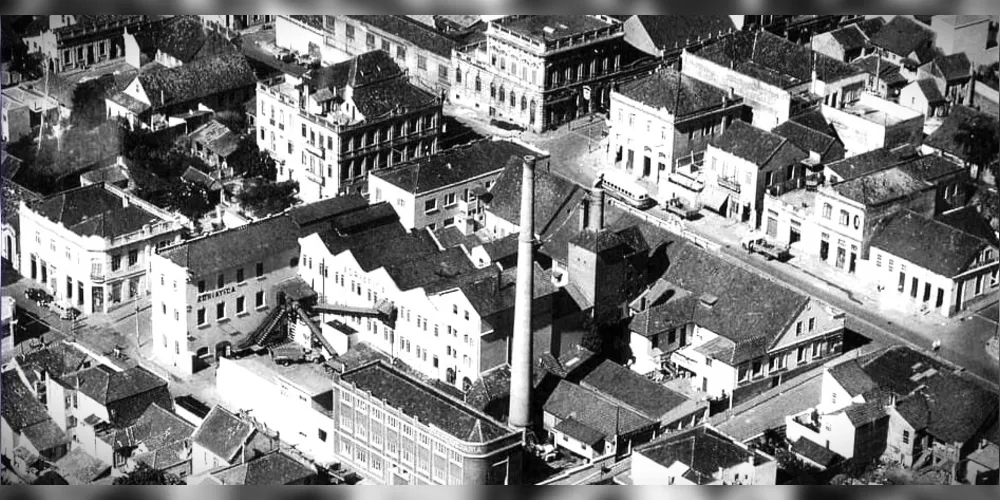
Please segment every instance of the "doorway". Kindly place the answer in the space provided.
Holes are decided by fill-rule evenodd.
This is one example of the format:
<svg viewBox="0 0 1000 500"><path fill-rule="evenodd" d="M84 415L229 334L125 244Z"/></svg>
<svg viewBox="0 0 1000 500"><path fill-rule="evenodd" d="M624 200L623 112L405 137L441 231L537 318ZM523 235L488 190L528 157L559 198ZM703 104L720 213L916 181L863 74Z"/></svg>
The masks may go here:
<svg viewBox="0 0 1000 500"><path fill-rule="evenodd" d="M854 274L856 269L856 265L857 255L853 250L850 254L849 266L848 271L850 274Z"/></svg>

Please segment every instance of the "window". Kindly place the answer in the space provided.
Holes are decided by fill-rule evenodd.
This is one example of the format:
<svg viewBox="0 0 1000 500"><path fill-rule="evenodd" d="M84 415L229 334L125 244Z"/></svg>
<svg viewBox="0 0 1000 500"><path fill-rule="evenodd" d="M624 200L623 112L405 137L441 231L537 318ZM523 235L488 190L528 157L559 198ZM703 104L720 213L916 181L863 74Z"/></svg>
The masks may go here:
<svg viewBox="0 0 1000 500"><path fill-rule="evenodd" d="M111 268L112 266L112 271L117 271L120 269L121 265L121 255L115 255L112 257L112 261Z"/></svg>
<svg viewBox="0 0 1000 500"><path fill-rule="evenodd" d="M445 203L445 207L449 207L454 206L457 202L457 198L456 193L449 193L444 196Z"/></svg>
<svg viewBox="0 0 1000 500"><path fill-rule="evenodd" d="M916 298L917 296L919 286L919 282L917 277L912 277L910 294L911 292L911 297Z"/></svg>
<svg viewBox="0 0 1000 500"><path fill-rule="evenodd" d="M237 283L242 283L245 281L244 272L243 268L238 268L236 274L236 279Z"/></svg>
<svg viewBox="0 0 1000 500"><path fill-rule="evenodd" d="M839 219L839 223L842 225L847 226L849 225L849 213L845 210L841 210L840 213Z"/></svg>
<svg viewBox="0 0 1000 500"><path fill-rule="evenodd" d="M902 437L903 444L909 444L910 440L910 432L907 430L903 430Z"/></svg>
<svg viewBox="0 0 1000 500"><path fill-rule="evenodd" d="M224 275L225 274L221 273L217 276L217 289L222 289L225 283Z"/></svg>
<svg viewBox="0 0 1000 500"><path fill-rule="evenodd" d="M808 323L808 331L810 332L814 331L815 327L815 318L809 318Z"/></svg>
<svg viewBox="0 0 1000 500"><path fill-rule="evenodd" d="M806 359L806 346L802 346L797 349L797 362L799 363L803 363Z"/></svg>
<svg viewBox="0 0 1000 500"><path fill-rule="evenodd" d="M887 268L890 273L893 271L894 263L894 259L889 259L888 264L888 268Z"/></svg>
<svg viewBox="0 0 1000 500"><path fill-rule="evenodd" d="M225 319L226 315L226 311L225 302L221 302L217 304L217 319L222 320L220 319Z"/></svg>
<svg viewBox="0 0 1000 500"><path fill-rule="evenodd" d="M366 35L366 46L370 48L374 48L376 45L376 40L374 34L370 33L369 33L367 34Z"/></svg>
<svg viewBox="0 0 1000 500"><path fill-rule="evenodd" d="M197 325L201 326L206 324L206 312L205 308L199 308L197 312Z"/></svg>
<svg viewBox="0 0 1000 500"><path fill-rule="evenodd" d="M756 378L763 375L763 369L762 371L763 366L761 361L752 361L752 378Z"/></svg>
<svg viewBox="0 0 1000 500"><path fill-rule="evenodd" d="M831 218L832 210L832 205L828 203L824 203L823 207L823 211L822 214L824 218L829 219Z"/></svg>
<svg viewBox="0 0 1000 500"><path fill-rule="evenodd" d="M255 271L258 278L263 277L264 271L264 266L262 262L258 262L257 264L256 262L256 267Z"/></svg>
<svg viewBox="0 0 1000 500"><path fill-rule="evenodd" d="M437 210L437 200L435 199L430 199L425 201L425 213L431 213Z"/></svg>
<svg viewBox="0 0 1000 500"><path fill-rule="evenodd" d="M418 55L417 60L417 65L418 69L425 70L426 70L426 56L422 55Z"/></svg>
<svg viewBox="0 0 1000 500"><path fill-rule="evenodd" d="M438 368L439 364L439 360L437 356L435 355L432 360L434 369L435 368Z"/></svg>
<svg viewBox="0 0 1000 500"><path fill-rule="evenodd" d="M398 46L396 52L396 54L397 58L401 59L405 59L406 57L406 49L402 46Z"/></svg>
<svg viewBox="0 0 1000 500"><path fill-rule="evenodd" d="M882 254L880 253L876 255L876 266L877 268L881 268L882 266Z"/></svg>
<svg viewBox="0 0 1000 500"><path fill-rule="evenodd" d="M355 36L355 28L353 25L347 24L345 27L346 38L349 40L354 40Z"/></svg>
<svg viewBox="0 0 1000 500"><path fill-rule="evenodd" d="M906 277L905 272L901 271L899 274L898 290L899 292L903 292L905 287L905 279Z"/></svg>
<svg viewBox="0 0 1000 500"><path fill-rule="evenodd" d="M803 330L803 325L801 321L798 321L796 324L796 334L797 336L802 334Z"/></svg>
<svg viewBox="0 0 1000 500"><path fill-rule="evenodd" d="M711 365L712 367L712 359L706 357L705 360L705 365L710 367Z"/></svg>
<svg viewBox="0 0 1000 500"><path fill-rule="evenodd" d="M321 441L326 442L327 438L327 434L325 430L321 429L318 429L318 436Z"/></svg>
<svg viewBox="0 0 1000 500"><path fill-rule="evenodd" d="M241 314L245 312L245 297L243 296L239 296L236 300L236 312L237 314Z"/></svg>
<svg viewBox="0 0 1000 500"><path fill-rule="evenodd" d="M258 291L255 295L255 307L259 309L260 308L264 307L265 303L264 296L264 292L262 291Z"/></svg>

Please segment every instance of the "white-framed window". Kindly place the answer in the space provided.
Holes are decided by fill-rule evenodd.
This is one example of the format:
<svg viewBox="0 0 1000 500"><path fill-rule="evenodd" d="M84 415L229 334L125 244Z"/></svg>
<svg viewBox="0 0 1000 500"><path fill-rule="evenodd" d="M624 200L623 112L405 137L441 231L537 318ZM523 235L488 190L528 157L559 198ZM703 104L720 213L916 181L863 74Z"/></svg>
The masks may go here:
<svg viewBox="0 0 1000 500"><path fill-rule="evenodd" d="M449 207L454 206L457 202L457 197L456 193L449 193L444 196L444 203L445 207Z"/></svg>
<svg viewBox="0 0 1000 500"><path fill-rule="evenodd" d="M435 212L437 209L437 199L430 199L425 201L425 213L429 214Z"/></svg>

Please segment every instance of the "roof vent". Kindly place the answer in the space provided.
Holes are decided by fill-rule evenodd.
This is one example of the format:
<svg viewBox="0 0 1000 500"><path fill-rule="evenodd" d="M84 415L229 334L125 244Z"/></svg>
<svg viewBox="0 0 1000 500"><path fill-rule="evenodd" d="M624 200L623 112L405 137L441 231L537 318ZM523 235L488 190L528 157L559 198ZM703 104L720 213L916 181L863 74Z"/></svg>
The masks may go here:
<svg viewBox="0 0 1000 500"><path fill-rule="evenodd" d="M714 306L718 302L719 298L717 296L710 294L706 293L701 295L700 300L701 304L705 306L710 308Z"/></svg>

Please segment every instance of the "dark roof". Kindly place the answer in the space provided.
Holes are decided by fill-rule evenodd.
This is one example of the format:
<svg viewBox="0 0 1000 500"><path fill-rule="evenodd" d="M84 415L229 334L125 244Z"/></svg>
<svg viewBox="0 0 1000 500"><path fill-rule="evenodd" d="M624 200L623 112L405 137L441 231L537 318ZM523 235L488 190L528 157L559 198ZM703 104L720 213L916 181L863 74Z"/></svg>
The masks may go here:
<svg viewBox="0 0 1000 500"><path fill-rule="evenodd" d="M863 364L863 370L880 388L898 395L907 395L926 382L927 378L949 370L946 366L921 352L905 347L892 347Z"/></svg>
<svg viewBox="0 0 1000 500"><path fill-rule="evenodd" d="M9 370L2 373L2 385L3 403L1 408L3 419L12 430L19 432L28 427L50 419L46 409L34 396L20 378L16 370Z"/></svg>
<svg viewBox="0 0 1000 500"><path fill-rule="evenodd" d="M77 349L62 343L56 343L45 349L37 350L19 356L15 359L22 368L29 383L33 383L41 380L36 373L45 373L47 377L57 380L62 380L64 376L75 372L84 367L85 363L89 361L89 357Z"/></svg>
<svg viewBox="0 0 1000 500"><path fill-rule="evenodd" d="M706 427L701 426L667 435L660 439L638 447L634 451L665 467L669 467L676 462L680 462L694 471L696 475L705 478L714 477L720 469L727 469L749 461L754 456L758 464L769 461L764 455L744 448L729 438Z"/></svg>
<svg viewBox="0 0 1000 500"><path fill-rule="evenodd" d="M102 365L98 365L75 374L75 378L79 385L79 391L102 405L107 405L161 388L166 388L167 382L146 369L138 366L122 371L116 371Z"/></svg>
<svg viewBox="0 0 1000 500"><path fill-rule="evenodd" d="M631 327L636 333L647 336L657 334L679 325L694 323L734 342L734 348L718 360L733 365L763 354L807 304L810 299L755 273L743 269L703 249L687 243L679 243L670 265L662 279L670 283L677 293L676 298L637 314ZM719 298L711 307L704 305L701 298L704 293Z"/></svg>
<svg viewBox="0 0 1000 500"><path fill-rule="evenodd" d="M929 189L934 185L917 177L897 166L870 173L867 175L840 182L831 187L834 191L847 198L869 207L876 206Z"/></svg>
<svg viewBox="0 0 1000 500"><path fill-rule="evenodd" d="M822 162L836 161L844 158L845 152L843 144L835 137L793 121L787 121L770 131L774 134L785 138L793 145L807 152L814 152L820 155Z"/></svg>
<svg viewBox="0 0 1000 500"><path fill-rule="evenodd" d="M618 87L617 92L635 101L656 109L664 108L673 115L681 117L721 107L728 102L726 93L718 88L667 67L661 67L656 72L622 84Z"/></svg>
<svg viewBox="0 0 1000 500"><path fill-rule="evenodd" d="M717 36L719 32L727 32L736 28L730 16L726 15L637 15L636 17L655 46L662 50L668 50L685 47L698 38Z"/></svg>
<svg viewBox="0 0 1000 500"><path fill-rule="evenodd" d="M289 209L289 215L298 226L308 226L314 223L324 221L332 217L338 217L358 212L362 213L366 211L368 206L368 200L360 195L353 194L329 198L307 204L297 205ZM345 219L341 218L342 224Z"/></svg>
<svg viewBox="0 0 1000 500"><path fill-rule="evenodd" d="M455 40L435 29L405 16L395 15L350 15L349 17L406 40L415 46L446 58L450 60L452 48L456 46Z"/></svg>
<svg viewBox="0 0 1000 500"><path fill-rule="evenodd" d="M943 223L982 239L993 244L997 244L997 236L987 219L977 210L975 206L969 205L963 207L945 212L937 216L938 220Z"/></svg>
<svg viewBox="0 0 1000 500"><path fill-rule="evenodd" d="M680 240L681 238L655 225L646 223L627 210L608 203L605 207L605 228L609 231L616 233L615 239L633 248L637 245L653 249L667 243ZM549 229L541 236L546 240L539 252L561 262L565 262L568 257L568 244L572 241L583 243L578 237L581 217L580 203L586 195L586 191L579 189L570 201L549 225ZM636 233L632 228L636 229L644 241L644 245L634 240Z"/></svg>
<svg viewBox="0 0 1000 500"><path fill-rule="evenodd" d="M858 22L856 26L869 38L875 35L886 23L882 17L872 17L874 18L865 19Z"/></svg>
<svg viewBox="0 0 1000 500"><path fill-rule="evenodd" d="M909 159L897 165L897 168L916 178L933 183L947 177L951 177L962 174L966 169L950 160L938 155L927 155Z"/></svg>
<svg viewBox="0 0 1000 500"><path fill-rule="evenodd" d="M567 209L574 206L583 195L583 190L575 183L559 175L536 167L534 179L535 200L534 205L534 225L536 233L545 235L545 229L553 226L553 219ZM489 211L494 215L515 225L520 225L520 209L523 166L521 161L510 159L489 192L492 197L488 204Z"/></svg>
<svg viewBox="0 0 1000 500"><path fill-rule="evenodd" d="M30 202L39 198L41 196L31 191L8 179L1 179L0 184L0 212L3 224L10 224L15 230L15 232L19 231L19 227L20 217L19 218L20 201Z"/></svg>
<svg viewBox="0 0 1000 500"><path fill-rule="evenodd" d="M258 80L243 54L237 53L204 58L173 68L169 68L140 73L138 79L154 110L177 104L184 103L221 93L254 86Z"/></svg>
<svg viewBox="0 0 1000 500"><path fill-rule="evenodd" d="M578 421L571 417L562 420L552 429L556 432L559 432L589 446L594 446L604 440L605 436L603 432L592 428Z"/></svg>
<svg viewBox="0 0 1000 500"><path fill-rule="evenodd" d="M826 167L833 171L843 180L849 180L865 176L871 173L902 162L913 157L916 153L912 147L891 149L880 148L827 164Z"/></svg>
<svg viewBox="0 0 1000 500"><path fill-rule="evenodd" d="M141 31L136 35L137 41L142 48L148 47L153 51L159 50L177 59L183 63L187 63L200 58L237 52L236 47L222 35L208 28L198 19L194 16L176 16L158 25L155 29Z"/></svg>
<svg viewBox="0 0 1000 500"><path fill-rule="evenodd" d="M937 220L907 210L890 216L879 221L873 229L871 245L936 274L950 278L962 273L968 269L985 247L991 246L990 242Z"/></svg>
<svg viewBox="0 0 1000 500"><path fill-rule="evenodd" d="M241 419L221 406L215 406L209 413L195 431L192 438L192 442L205 448L209 451L227 461L231 460L234 456L255 431L253 425Z"/></svg>
<svg viewBox="0 0 1000 500"><path fill-rule="evenodd" d="M217 191L223 189L222 183L208 174L198 169L193 166L189 166L185 171L181 177L183 181L202 187L210 191Z"/></svg>
<svg viewBox="0 0 1000 500"><path fill-rule="evenodd" d="M608 27L611 23L589 15L555 15L520 15L508 16L491 21L515 33L537 41L552 41L580 35L589 32Z"/></svg>
<svg viewBox="0 0 1000 500"><path fill-rule="evenodd" d="M657 420L688 400L686 396L676 392L610 360L604 360L585 375L580 381L581 385L593 389L634 409L647 418Z"/></svg>
<svg viewBox="0 0 1000 500"><path fill-rule="evenodd" d="M510 381L511 374L509 366L505 364L493 368L481 374L479 378L473 383L465 397L466 404L479 411L490 412L492 406L498 402L505 403L509 397ZM492 413L488 413L492 416L498 417Z"/></svg>
<svg viewBox="0 0 1000 500"><path fill-rule="evenodd" d="M884 405L884 403L881 399L877 398L863 403L856 403L846 407L843 411L851 423L856 427L867 425L887 416Z"/></svg>
<svg viewBox="0 0 1000 500"><path fill-rule="evenodd" d="M374 362L356 369L345 372L341 377L361 390L370 392L372 397L417 419L422 423L436 426L459 440L470 443L485 443L515 434L513 430L507 428L485 415L446 395L440 391L380 362Z"/></svg>
<svg viewBox="0 0 1000 500"><path fill-rule="evenodd" d="M408 110L430 105L437 102L437 97L433 94L402 79L396 79L355 89L352 99L361 114L370 120L396 110Z"/></svg>
<svg viewBox="0 0 1000 500"><path fill-rule="evenodd" d="M854 25L850 25L830 32L830 34L844 50L852 50L864 48L868 46L868 38L858 26Z"/></svg>
<svg viewBox="0 0 1000 500"><path fill-rule="evenodd" d="M110 439L112 446L116 450L144 445L147 450L154 451L180 442L182 443L190 439L195 430L194 426L172 412L155 403L150 405L142 415L133 424L121 429L116 429Z"/></svg>
<svg viewBox="0 0 1000 500"><path fill-rule="evenodd" d="M504 258L516 255L519 249L518 233L513 233L505 237L487 242L482 244L484 250L492 261L497 261Z"/></svg>
<svg viewBox="0 0 1000 500"><path fill-rule="evenodd" d="M855 60L850 64L861 69L870 75L878 76L883 81L890 87L904 86L909 82L900 72L900 66L883 59L878 55L874 54Z"/></svg>
<svg viewBox="0 0 1000 500"><path fill-rule="evenodd" d="M209 121L191 133L189 137L193 141L202 143L207 148L213 152L223 157L227 157L236 151L239 146L240 137L226 126L214 119Z"/></svg>
<svg viewBox="0 0 1000 500"><path fill-rule="evenodd" d="M319 15L292 15L288 17L290 17L301 22L306 24L312 27L322 29L323 27L323 16Z"/></svg>
<svg viewBox="0 0 1000 500"><path fill-rule="evenodd" d="M748 161L763 169L773 165L780 167L796 163L809 157L807 153L782 136L755 127L742 121L735 120L726 130L723 134L711 141L712 146L721 150Z"/></svg>
<svg viewBox="0 0 1000 500"><path fill-rule="evenodd" d="M401 291L423 288L427 289L435 285L438 287L464 277L477 271L475 267L461 248L453 247L444 251L421 255L417 254L412 258L398 262L391 262L383 263L383 267ZM363 253L367 249L358 249Z"/></svg>
<svg viewBox="0 0 1000 500"><path fill-rule="evenodd" d="M457 284L476 311L482 317L486 317L502 311L513 309L516 298L515 294L516 290L517 268L511 267L499 272L495 266L491 266L470 274L468 278ZM533 266L533 298L537 299L554 293L555 289L551 282L550 276L541 269L536 262Z"/></svg>
<svg viewBox="0 0 1000 500"><path fill-rule="evenodd" d="M375 176L408 192L419 194L468 181L473 178L502 170L504 166L503 160L513 157L522 158L527 155L538 154L534 150L512 141L483 139L404 163L393 169L374 173Z"/></svg>
<svg viewBox="0 0 1000 500"><path fill-rule="evenodd" d="M724 67L732 67L738 72L780 88L790 88L812 80L813 60L819 80L830 82L858 74L860 70L843 62L813 51L769 32L761 30L739 32L732 36L724 37L695 52L698 55Z"/></svg>
<svg viewBox="0 0 1000 500"><path fill-rule="evenodd" d="M789 118L791 121L830 136L839 138L837 131L833 126L823 115L821 110L817 109L813 109Z"/></svg>
<svg viewBox="0 0 1000 500"><path fill-rule="evenodd" d="M871 39L871 43L901 57L907 57L935 35L931 30L907 16L897 15L878 31Z"/></svg>
<svg viewBox="0 0 1000 500"><path fill-rule="evenodd" d="M791 444L791 451L804 457L824 467L828 467L840 460L840 456L836 453L804 437L801 437Z"/></svg>
<svg viewBox="0 0 1000 500"><path fill-rule="evenodd" d="M966 443L998 418L998 394L980 388L974 383L954 374L942 374L922 380L925 387L908 397L898 400L896 407L897 411L909 424L919 430L925 430L936 439L949 443Z"/></svg>
<svg viewBox="0 0 1000 500"><path fill-rule="evenodd" d="M104 188L103 184L93 184L86 186L72 189L32 202L29 207L42 216L54 222L61 224L71 231L81 236L97 236L103 238L112 238L141 230L143 226L162 221L159 217L134 203L125 206L122 198Z"/></svg>
<svg viewBox="0 0 1000 500"><path fill-rule="evenodd" d="M932 67L935 74L942 77L947 81L951 81L971 78L971 70L973 66L968 57L964 52L959 52L954 54L937 57L932 63Z"/></svg>
<svg viewBox="0 0 1000 500"><path fill-rule="evenodd" d="M271 217L254 221L242 226L213 233L163 249L160 254L197 276L202 275L248 263L257 262L263 258L273 256L290 249L297 248L300 235L299 228L288 214L280 214ZM230 252L234 248L240 248L240 252Z"/></svg>
<svg viewBox="0 0 1000 500"><path fill-rule="evenodd" d="M993 116L962 105L954 105L950 107L948 115L937 129L924 140L924 145L931 147L956 156L965 160L969 159L963 145L955 139L962 129L962 123L973 125L977 122L981 122L994 129L1000 128L1000 120L997 116Z"/></svg>
<svg viewBox="0 0 1000 500"><path fill-rule="evenodd" d="M421 257L429 257L440 251L428 231L420 230L408 233L396 219L387 223L379 221L370 222L367 229L361 226L357 232L345 233L335 228L318 233L330 253L334 255L350 251L363 270L367 272L383 267L389 268L408 261L414 262ZM400 273L407 272L403 268Z"/></svg>
<svg viewBox="0 0 1000 500"><path fill-rule="evenodd" d="M865 373L857 361L851 360L834 366L828 369L829 373L846 392L852 397L864 394L877 386L873 380Z"/></svg>
<svg viewBox="0 0 1000 500"><path fill-rule="evenodd" d="M432 230L434 235L440 243L442 247L447 248L457 247L461 245L465 245L467 250L482 245L482 241L474 234L465 235L457 227L453 225Z"/></svg>
<svg viewBox="0 0 1000 500"><path fill-rule="evenodd" d="M929 104L941 103L946 101L946 99L943 95L935 82L930 79L922 79L915 82L921 92L927 100Z"/></svg>
<svg viewBox="0 0 1000 500"><path fill-rule="evenodd" d="M337 92L348 86L357 88L403 77L403 71L393 58L387 53L381 50L373 50L358 55L345 61L328 66L317 68L304 76L303 81L314 92L325 89Z"/></svg>
<svg viewBox="0 0 1000 500"><path fill-rule="evenodd" d="M617 436L656 427L655 421L644 417L638 413L602 396L598 392L561 379L543 405L544 411L561 420L571 418L584 425L601 433L610 442Z"/></svg>
<svg viewBox="0 0 1000 500"><path fill-rule="evenodd" d="M274 451L252 459L242 464L238 464L212 473L213 477L225 485L285 485L302 482L316 475L316 470L306 466L282 451Z"/></svg>

